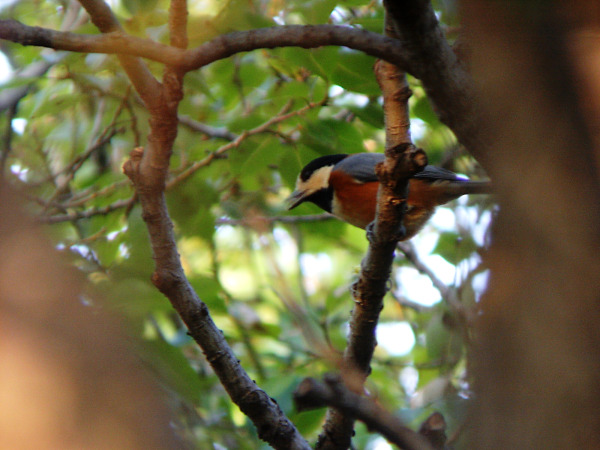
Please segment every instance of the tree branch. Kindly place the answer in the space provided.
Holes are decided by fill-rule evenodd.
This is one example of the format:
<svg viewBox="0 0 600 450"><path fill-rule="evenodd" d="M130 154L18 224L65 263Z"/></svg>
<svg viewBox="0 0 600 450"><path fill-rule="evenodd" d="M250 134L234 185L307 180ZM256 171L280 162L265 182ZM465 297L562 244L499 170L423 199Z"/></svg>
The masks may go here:
<svg viewBox="0 0 600 450"><path fill-rule="evenodd" d="M210 315L207 305L199 298L186 277L178 254L173 225L168 213L165 196L165 189L171 153L178 126L177 109L183 94L182 89L183 72L172 66L166 67L163 84L158 83L149 73L145 65L136 58L120 56L120 60L150 112L150 133L146 149L135 149L122 169L134 184L142 210L142 215L149 232L155 266L151 281L169 300L188 328L190 334L200 346L208 361L232 400L253 422L257 428L258 436L276 448L309 449L307 443L277 405L245 372L221 331L217 328ZM120 29L110 9L101 1L81 0L101 31L108 32ZM178 1L171 11L171 25L185 21L185 5ZM175 41L180 45L186 40L181 31L170 30L176 32ZM138 68L142 73L133 73Z"/></svg>
<svg viewBox="0 0 600 450"><path fill-rule="evenodd" d="M185 72L198 69L215 61L226 58L240 52L250 51L262 48L273 48L295 46L309 49L324 46L345 46L388 61L400 67L407 67L407 55L399 41L369 31L349 27L330 25L290 25L235 32L220 36L194 49L184 50L126 34L119 26L104 26L104 35L86 35L56 31L38 27L30 27L13 20L0 20L0 38L25 45L33 45L63 50L92 53L118 54L120 57L133 56L141 57L181 68ZM82 0L84 5L97 2L94 0ZM99 22L103 24L108 21L104 16ZM96 14L97 7L89 9Z"/></svg>
<svg viewBox="0 0 600 450"><path fill-rule="evenodd" d="M159 100L157 94L161 91L159 82L153 77L148 68L140 59L122 54L118 54L119 60L136 90L149 109L157 108ZM125 34L118 21L106 3L102 0L78 0L89 14L92 21L98 28L104 34L115 32L114 36L125 35ZM127 35L127 40L131 37Z"/></svg>
<svg viewBox="0 0 600 450"><path fill-rule="evenodd" d="M187 8L187 0L171 0L169 11L169 20L170 42L171 46L182 49L186 49L188 45L187 26L188 9Z"/></svg>
<svg viewBox="0 0 600 450"><path fill-rule="evenodd" d="M143 213L150 235L155 263L155 270L152 276L153 283L170 301L188 328L190 334L199 345L230 397L253 422L257 428L259 437L277 448L309 449L308 445L278 406L246 373L223 335L211 318L207 305L200 299L187 280L178 255L172 223L168 215L164 192L147 188L140 167L143 151L135 150L124 167L124 171L134 182L140 197Z"/></svg>
<svg viewBox="0 0 600 450"><path fill-rule="evenodd" d="M116 30L100 35L87 35L69 32L57 31L39 27L31 27L14 20L0 20L0 38L24 45L45 47L60 50L88 53L116 54L142 57L166 64L179 65L184 54L183 50L145 39L129 35L121 30Z"/></svg>
<svg viewBox="0 0 600 450"><path fill-rule="evenodd" d="M134 196L127 199L122 199L104 207L92 208L82 211L80 211L59 215L39 216L36 220L42 223L49 224L54 224L64 222L70 222L82 219L87 219L99 215L106 215L117 210L130 208L135 202L138 199Z"/></svg>
<svg viewBox="0 0 600 450"><path fill-rule="evenodd" d="M429 0L412 0L405 2L384 0L384 5L393 20L394 27L409 61L409 72L421 81L441 121L453 131L460 142L484 165L490 144L485 135L480 112L475 101L475 91L472 79L466 68L460 62L444 36Z"/></svg>
<svg viewBox="0 0 600 450"><path fill-rule="evenodd" d="M187 51L183 62L185 71L200 68L217 60L225 58L237 53L263 48L273 48L293 46L305 48L314 48L322 46L345 46L388 61L400 67L406 67L408 59L403 47L398 41L373 32L344 26L328 25L287 25L282 26L235 32L220 36L198 47Z"/></svg>
<svg viewBox="0 0 600 450"><path fill-rule="evenodd" d="M411 92L407 84L405 74L394 65L383 61L378 61L375 67L375 75L382 90L386 130L386 160L376 169L380 182L376 218L374 224L369 225L368 235L370 243L367 253L361 264L361 271L359 279L353 287L353 293L355 304L350 323L350 335L344 355L344 365L342 374L346 383L356 393L362 392L364 382L370 371L370 364L376 344L375 332L391 272L396 242L402 235L402 222L406 208L405 200L408 195L408 178L423 169L428 162L425 153L412 145L410 138L408 102ZM354 419L337 410L330 410L317 446L318 449L349 448L351 439ZM393 37L392 28L386 25L386 32Z"/></svg>
<svg viewBox="0 0 600 450"><path fill-rule="evenodd" d="M294 400L296 407L299 411L308 410L328 406L335 408L347 416L359 419L367 425L370 430L374 430L378 432L391 442L404 449L432 450L433 448L426 438L406 427L401 420L383 409L370 399L350 391L344 385L337 377L326 376L323 384L312 378L304 379L294 393Z"/></svg>

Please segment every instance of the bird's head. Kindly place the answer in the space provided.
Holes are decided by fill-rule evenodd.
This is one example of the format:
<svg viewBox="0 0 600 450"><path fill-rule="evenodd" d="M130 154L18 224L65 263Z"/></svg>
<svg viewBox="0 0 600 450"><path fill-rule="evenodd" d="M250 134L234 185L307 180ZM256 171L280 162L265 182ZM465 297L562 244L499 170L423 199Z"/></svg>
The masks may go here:
<svg viewBox="0 0 600 450"><path fill-rule="evenodd" d="M331 212L331 206L333 195L332 189L329 184L329 177L334 166L340 161L349 155L344 154L338 154L334 155L328 155L317 158L306 165L299 174L294 192L287 198L288 211L307 201L314 203L326 211Z"/></svg>

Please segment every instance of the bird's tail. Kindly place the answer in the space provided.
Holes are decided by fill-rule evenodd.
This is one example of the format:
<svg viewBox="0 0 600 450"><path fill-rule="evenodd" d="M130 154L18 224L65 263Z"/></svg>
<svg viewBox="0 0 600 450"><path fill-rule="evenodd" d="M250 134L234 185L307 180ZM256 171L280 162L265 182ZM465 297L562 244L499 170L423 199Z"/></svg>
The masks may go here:
<svg viewBox="0 0 600 450"><path fill-rule="evenodd" d="M472 194L489 194L493 193L493 187L491 181L487 181L455 180L447 184L444 189L444 203L457 198L463 195Z"/></svg>

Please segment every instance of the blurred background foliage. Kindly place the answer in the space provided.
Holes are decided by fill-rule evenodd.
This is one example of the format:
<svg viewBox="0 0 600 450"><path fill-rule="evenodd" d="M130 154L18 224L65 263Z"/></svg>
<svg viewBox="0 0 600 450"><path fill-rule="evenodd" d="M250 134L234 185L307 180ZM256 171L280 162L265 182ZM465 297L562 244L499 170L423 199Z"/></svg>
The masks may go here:
<svg viewBox="0 0 600 450"><path fill-rule="evenodd" d="M384 133L381 99L372 71L375 59L345 48L328 47L311 50L288 48L240 54L187 75L167 196L182 259L188 277L251 376L279 403L308 440L316 439L325 410L295 413L290 396L301 379L336 370L328 351L343 352L352 300L349 290L367 246L363 231L322 215L309 203L289 213L283 205L302 166L320 154L383 151ZM146 230L131 187L120 168L133 147L145 144L148 133L147 115L114 56L55 52L1 42L5 63L1 93L27 88L26 94L14 108L5 108L0 118L3 178L19 189L29 210L44 223L59 249L89 278L89 291L81 295L90 308L109 308L122 316L145 364L158 376L180 414L179 430L199 448L263 449L250 422L231 402L166 299L149 282L153 264ZM414 428L434 410L444 413L451 433L458 429L469 395L468 361L470 321L488 275L480 263L494 206L490 198L464 198L440 209L428 226L413 242L418 261L427 268L423 274L399 252L379 329L379 343L366 387L379 403L405 418ZM199 0L190 2L189 34L192 47L225 32L278 25L328 23L359 26L379 33L383 28L383 10L379 2L320 0ZM485 176L437 118L418 81L410 78L412 130L415 143L427 150L430 162L476 178ZM4 4L0 16L32 25L83 33L97 33L74 2L27 0ZM113 0L110 4L128 33L168 42L167 0ZM359 424L354 442L357 448L388 448L386 443ZM451 40L454 36L454 2L433 2ZM40 62L48 66L43 76L25 77L19 72ZM162 66L148 63L156 76L161 77ZM301 216L318 214L309 221Z"/></svg>

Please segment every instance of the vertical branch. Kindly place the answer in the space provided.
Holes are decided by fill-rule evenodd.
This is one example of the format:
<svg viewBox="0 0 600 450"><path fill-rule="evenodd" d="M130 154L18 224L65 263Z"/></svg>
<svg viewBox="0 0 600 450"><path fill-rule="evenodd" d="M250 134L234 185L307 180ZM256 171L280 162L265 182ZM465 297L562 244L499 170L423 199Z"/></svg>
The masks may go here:
<svg viewBox="0 0 600 450"><path fill-rule="evenodd" d="M375 74L383 94L386 131L386 160L376 169L380 182L376 219L369 227L368 235L370 243L367 253L361 264L361 271L359 279L353 287L355 305L350 322L350 334L342 365L342 379L353 392L361 394L364 389L364 383L371 370L370 363L377 343L375 333L390 275L397 240L402 234L402 221L406 207L405 200L408 194L408 178L428 164L424 151L414 148L410 139L408 100L411 93L406 82L405 74L393 65L379 60L375 67ZM330 409L316 449L336 449L349 447L354 425L354 418L336 409ZM386 18L386 32L392 35L392 28Z"/></svg>
<svg viewBox="0 0 600 450"><path fill-rule="evenodd" d="M170 5L169 16L170 44L175 47L183 49L186 49L188 45L187 26L188 9L187 8L187 0L172 0Z"/></svg>
<svg viewBox="0 0 600 450"><path fill-rule="evenodd" d="M381 89L384 101L383 105L386 134L386 150L401 144L412 144L410 132L410 118L408 105L408 101L412 93L408 85L405 72L402 71L396 66L383 60L377 60L375 67L375 73L377 81ZM385 32L388 37L399 38L397 36L390 16L386 13L385 20Z"/></svg>

